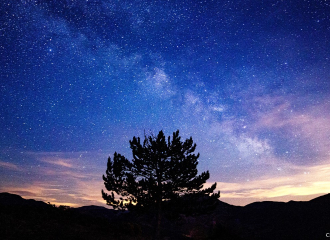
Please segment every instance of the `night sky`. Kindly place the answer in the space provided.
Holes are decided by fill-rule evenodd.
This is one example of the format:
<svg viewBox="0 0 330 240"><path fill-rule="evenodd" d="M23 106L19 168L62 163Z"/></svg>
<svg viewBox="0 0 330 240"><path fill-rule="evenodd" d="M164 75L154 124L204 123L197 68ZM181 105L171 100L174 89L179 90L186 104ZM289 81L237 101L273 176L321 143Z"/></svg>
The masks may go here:
<svg viewBox="0 0 330 240"><path fill-rule="evenodd" d="M156 135L162 129L167 136L179 129L183 140L192 136L200 156L198 168L199 172L210 170L210 178L206 186L216 181L221 192L220 199L231 204L243 205L256 201L275 200L279 201L306 200L330 192L330 0L219 0L181 1L169 0L152 1L144 0L58 0L52 1L12 0L0 2L0 190L56 204L75 206L96 204L106 206L101 194L107 159L116 151L131 159L130 141L135 135L143 138L144 133Z"/></svg>

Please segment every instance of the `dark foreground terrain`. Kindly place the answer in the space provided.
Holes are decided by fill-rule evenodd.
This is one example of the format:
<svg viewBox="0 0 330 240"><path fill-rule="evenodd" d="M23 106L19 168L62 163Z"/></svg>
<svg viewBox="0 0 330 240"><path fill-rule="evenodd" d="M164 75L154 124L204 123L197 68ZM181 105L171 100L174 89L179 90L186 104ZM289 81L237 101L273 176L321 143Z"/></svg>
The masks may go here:
<svg viewBox="0 0 330 240"><path fill-rule="evenodd" d="M256 202L243 207L233 206L220 201L215 211L211 214L196 216L178 216L167 219L163 218L162 233L164 239L248 239L254 240L281 239L326 239L326 233L330 233L330 193L307 202L299 202L291 201L287 203L279 202ZM39 201L24 199L17 195L6 193L0 193L0 239L111 239L115 240L120 239L152 239L155 220L152 215L136 215L126 212L122 212L96 206L89 206L77 208L59 207Z"/></svg>

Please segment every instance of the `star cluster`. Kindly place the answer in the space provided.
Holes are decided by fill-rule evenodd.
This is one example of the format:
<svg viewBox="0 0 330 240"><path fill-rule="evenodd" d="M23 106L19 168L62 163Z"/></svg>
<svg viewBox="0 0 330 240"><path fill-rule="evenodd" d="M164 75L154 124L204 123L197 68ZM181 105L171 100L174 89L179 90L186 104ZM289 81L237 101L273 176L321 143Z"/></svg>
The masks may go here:
<svg viewBox="0 0 330 240"><path fill-rule="evenodd" d="M134 136L143 137L144 132L156 134L162 129L168 136L178 129L183 139L192 136L201 155L199 171L210 170L210 182L217 181L222 200L235 204L243 204L262 199L306 199L329 192L330 162L330 91L330 5L326 0L260 1L253 0L241 1L184 0L152 1L67 0L45 1L17 0L1 2L0 7L0 77L0 190L71 206L86 204L104 204L101 199L102 175L105 170L107 157L117 151L131 158L128 141Z"/></svg>

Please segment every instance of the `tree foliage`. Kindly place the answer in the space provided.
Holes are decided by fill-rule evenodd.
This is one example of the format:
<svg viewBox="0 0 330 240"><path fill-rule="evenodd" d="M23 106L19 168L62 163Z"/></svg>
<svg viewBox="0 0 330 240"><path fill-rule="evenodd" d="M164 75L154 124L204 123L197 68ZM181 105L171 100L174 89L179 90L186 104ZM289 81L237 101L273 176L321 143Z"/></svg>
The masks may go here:
<svg viewBox="0 0 330 240"><path fill-rule="evenodd" d="M106 200L107 204L112 206L116 209L132 209L137 208L141 209L154 207L160 211L161 206L167 206L169 203L176 202L178 207L186 199L194 200L195 203L200 202L210 202L210 200L217 200L221 192L213 193L216 187L216 182L209 188L203 188L204 184L211 174L207 171L197 175L197 169L199 154L194 154L196 147L191 137L182 142L179 134L179 130L173 133L172 139L168 136L167 141L162 130L157 136L146 136L142 144L140 138L135 137L129 142L133 155L132 161L115 152L112 160L109 156L108 160L106 174L103 178L105 186L110 193L108 194L102 190L102 197Z"/></svg>

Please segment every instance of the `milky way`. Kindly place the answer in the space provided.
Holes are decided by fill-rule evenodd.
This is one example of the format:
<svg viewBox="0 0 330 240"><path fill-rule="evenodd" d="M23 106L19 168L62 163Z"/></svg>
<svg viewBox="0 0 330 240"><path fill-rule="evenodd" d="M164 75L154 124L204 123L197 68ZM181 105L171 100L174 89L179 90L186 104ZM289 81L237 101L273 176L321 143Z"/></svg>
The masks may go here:
<svg viewBox="0 0 330 240"><path fill-rule="evenodd" d="M223 201L243 205L250 202L271 199L286 201L292 199L307 199L330 192L330 45L330 5L326 0L308 1L297 0L287 1L112 1L108 0L72 1L67 0L45 1L2 1L0 8L0 74L0 191L7 191L31 198L75 206L93 204L101 205L102 175L105 171L107 158L116 151L130 158L129 139L163 130L167 136L178 129L183 139L192 136L201 155L198 167L199 171L210 170L210 183L216 181Z"/></svg>

